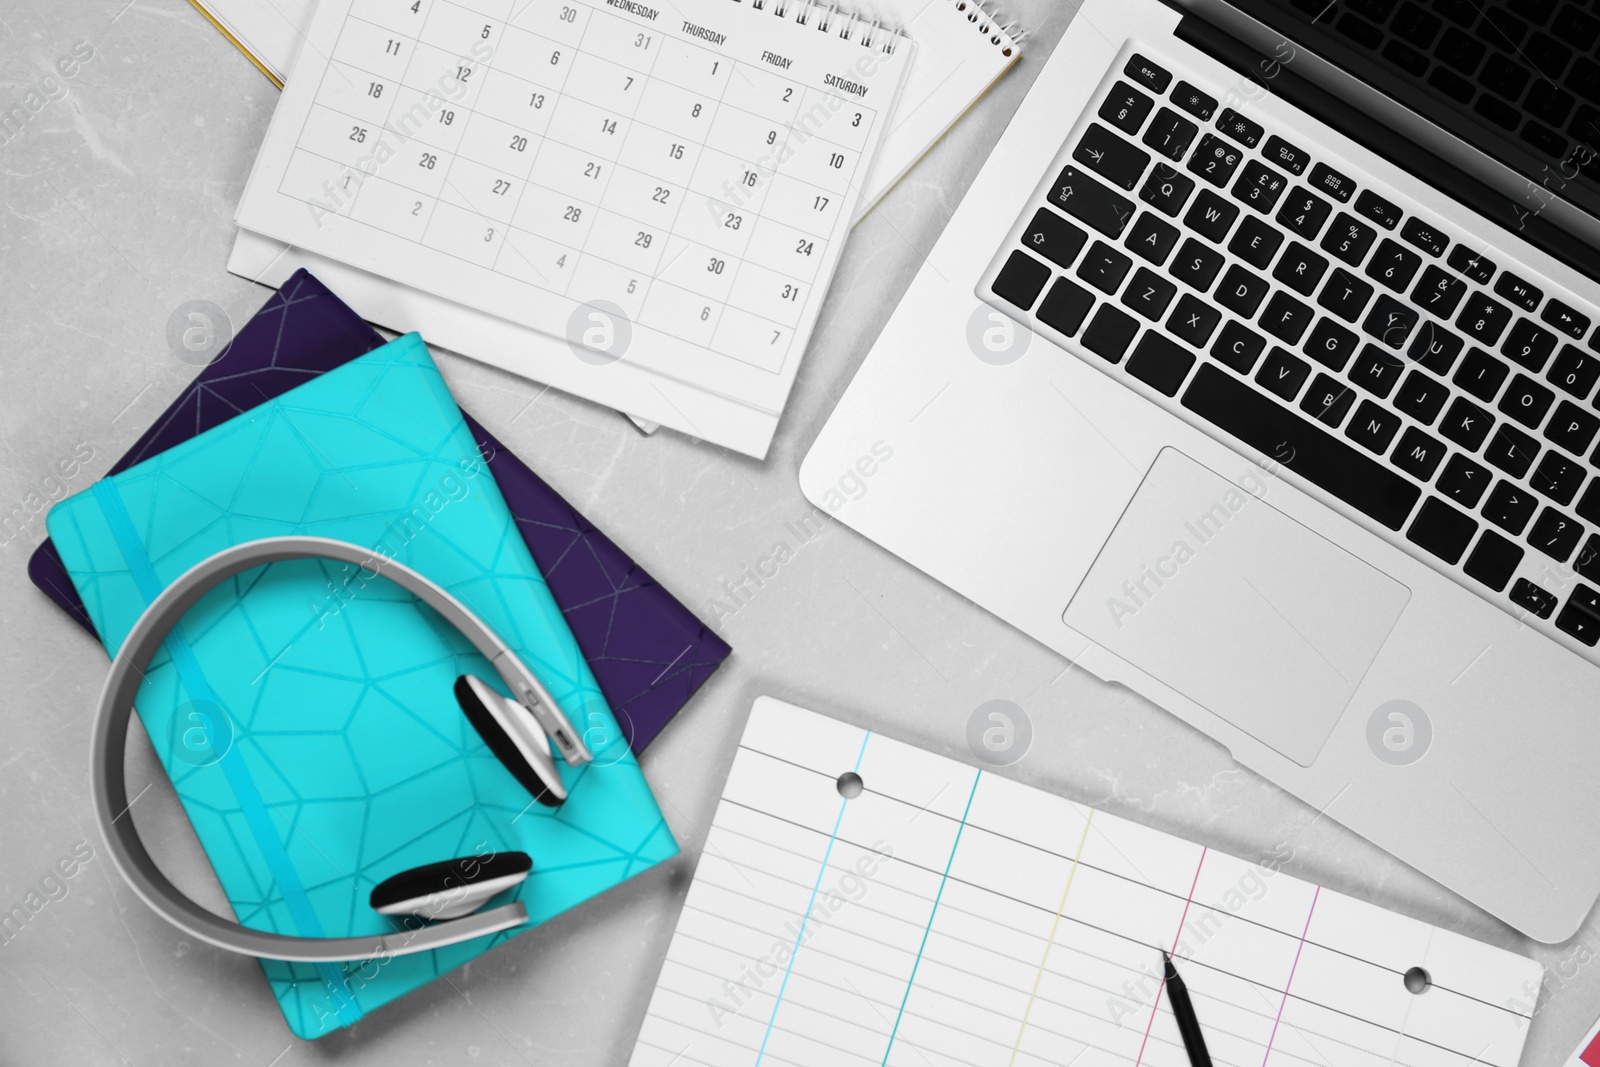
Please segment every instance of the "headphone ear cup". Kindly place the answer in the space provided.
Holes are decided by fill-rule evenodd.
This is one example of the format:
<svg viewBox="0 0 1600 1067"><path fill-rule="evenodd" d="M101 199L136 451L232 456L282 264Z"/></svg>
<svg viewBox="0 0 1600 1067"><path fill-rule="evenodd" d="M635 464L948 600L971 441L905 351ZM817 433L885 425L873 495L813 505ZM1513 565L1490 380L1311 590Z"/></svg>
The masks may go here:
<svg viewBox="0 0 1600 1067"><path fill-rule="evenodd" d="M475 676L463 675L456 680L454 692L462 711L493 754L538 802L547 806L559 806L566 798L566 790L550 754L548 742L528 711L521 705L504 697Z"/></svg>
<svg viewBox="0 0 1600 1067"><path fill-rule="evenodd" d="M476 912L494 896L521 883L532 868L531 858L524 852L515 851L483 857L466 857L434 863L399 872L375 886L369 897L371 908L384 915L413 915L423 918L443 921L457 918Z"/></svg>

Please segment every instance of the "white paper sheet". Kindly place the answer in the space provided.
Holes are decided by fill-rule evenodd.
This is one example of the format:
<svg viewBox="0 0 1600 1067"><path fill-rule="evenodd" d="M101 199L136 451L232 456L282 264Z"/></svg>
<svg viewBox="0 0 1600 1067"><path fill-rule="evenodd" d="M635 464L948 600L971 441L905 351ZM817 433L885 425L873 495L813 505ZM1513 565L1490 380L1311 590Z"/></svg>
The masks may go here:
<svg viewBox="0 0 1600 1067"><path fill-rule="evenodd" d="M762 697L753 709L631 1061L634 1067L893 1064L902 1067L1005 1064L1187 1067L1188 1061L1161 982L1161 951L1171 952L1189 990L1214 1063L1247 1067L1517 1067L1532 1009L1520 1001L1543 975L1538 963L1289 877L1277 869L1291 853L1281 845L1261 864L1240 860L790 705ZM1413 967L1423 967L1433 983L1420 994L1407 990L1403 976ZM838 784L844 773L859 775L863 791L847 800Z"/></svg>

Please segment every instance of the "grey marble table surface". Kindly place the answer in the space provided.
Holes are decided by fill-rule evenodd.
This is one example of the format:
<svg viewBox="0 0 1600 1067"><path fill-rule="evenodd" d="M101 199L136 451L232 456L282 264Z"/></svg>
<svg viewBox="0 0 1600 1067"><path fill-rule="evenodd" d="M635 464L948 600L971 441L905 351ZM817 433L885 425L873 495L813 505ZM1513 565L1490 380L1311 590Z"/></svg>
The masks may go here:
<svg viewBox="0 0 1600 1067"><path fill-rule="evenodd" d="M1075 3L1012 0L1015 15L1035 31L1022 60L853 233L768 460L756 464L667 431L647 438L617 414L445 352L436 353L450 387L489 427L734 645L734 655L641 759L684 854L314 1044L290 1036L255 963L195 944L163 925L116 877L92 826L87 785L87 723L107 666L104 652L27 582L25 560L44 534L42 499L86 488L148 426L194 373L166 344L168 316L188 300L212 300L242 324L269 292L225 272L235 209L279 92L183 0L0 0L0 110L38 94L44 103L0 136L0 515L12 516L0 542L0 912L26 899L61 857L93 851L19 933L0 942L0 1064L404 1064L621 1065L632 1048L746 714L755 696L769 693L962 759L969 716L990 699L1015 701L1034 724L1032 750L1002 773L1254 860L1282 840L1296 848L1291 873L1539 959L1550 968L1524 1064L1560 1064L1600 1010L1600 967L1587 967L1600 934L1593 917L1566 946L1538 946L1233 762L1223 748L1125 689L1101 683L841 525L797 545L787 526L812 510L796 484L800 460L1073 14ZM213 908L223 901L146 741L135 736L129 756L138 825L174 879ZM736 612L713 612L724 583L786 540L794 557ZM76 453L81 462L63 486L50 475ZM56 61L90 52L63 81Z"/></svg>

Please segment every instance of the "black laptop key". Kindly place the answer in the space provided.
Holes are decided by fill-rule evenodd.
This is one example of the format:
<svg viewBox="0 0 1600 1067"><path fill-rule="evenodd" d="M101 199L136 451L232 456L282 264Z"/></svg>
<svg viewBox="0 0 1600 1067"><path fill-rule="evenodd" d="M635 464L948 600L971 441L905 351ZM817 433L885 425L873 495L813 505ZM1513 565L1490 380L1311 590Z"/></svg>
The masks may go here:
<svg viewBox="0 0 1600 1067"><path fill-rule="evenodd" d="M1336 218L1321 242L1321 248L1352 266L1359 264L1376 239L1376 231L1347 212L1341 212Z"/></svg>
<svg viewBox="0 0 1600 1067"><path fill-rule="evenodd" d="M1492 474L1489 469L1462 455L1456 454L1451 456L1437 480L1436 488L1463 508L1474 509L1492 480Z"/></svg>
<svg viewBox="0 0 1600 1067"><path fill-rule="evenodd" d="M1479 82L1494 93L1512 100L1518 99L1529 82L1531 75L1527 68L1502 55L1492 55L1479 76Z"/></svg>
<svg viewBox="0 0 1600 1067"><path fill-rule="evenodd" d="M1527 473L1541 449L1537 440L1503 421L1497 428L1484 453L1486 461L1513 477L1519 478Z"/></svg>
<svg viewBox="0 0 1600 1067"><path fill-rule="evenodd" d="M1464 246L1459 245L1448 255L1448 262L1451 268L1478 284L1488 284L1498 266L1480 253L1476 253Z"/></svg>
<svg viewBox="0 0 1600 1067"><path fill-rule="evenodd" d="M1083 333L1082 342L1086 348L1112 363L1120 362L1138 330L1138 322L1130 315L1111 305L1101 305Z"/></svg>
<svg viewBox="0 0 1600 1067"><path fill-rule="evenodd" d="M1311 187L1331 196L1342 203L1348 202L1355 191L1356 186L1353 180L1322 163L1317 163L1312 168L1309 180Z"/></svg>
<svg viewBox="0 0 1600 1067"><path fill-rule="evenodd" d="M1178 107L1204 121L1209 121L1219 104L1215 98L1187 82L1180 80L1172 91L1171 98Z"/></svg>
<svg viewBox="0 0 1600 1067"><path fill-rule="evenodd" d="M1576 98L1570 93L1557 87L1547 79L1542 78L1535 82L1523 103L1524 109L1551 126L1559 129L1576 104ZM1529 132L1530 128L1538 130L1537 136L1543 138L1559 138L1554 132L1531 122L1523 131L1523 138L1533 143L1539 143ZM1564 142L1552 139L1549 144L1561 144L1564 148ZM1564 69L1564 64L1555 70Z"/></svg>
<svg viewBox="0 0 1600 1067"><path fill-rule="evenodd" d="M1515 376L1497 406L1501 412L1530 428L1537 428L1554 402L1554 392L1522 373Z"/></svg>
<svg viewBox="0 0 1600 1067"><path fill-rule="evenodd" d="M1222 330L1210 350L1212 357L1241 374L1249 374L1265 347L1265 339L1236 321L1230 321Z"/></svg>
<svg viewBox="0 0 1600 1067"><path fill-rule="evenodd" d="M1140 267L1122 294L1121 303L1151 321L1159 321L1176 294L1176 286L1147 268Z"/></svg>
<svg viewBox="0 0 1600 1067"><path fill-rule="evenodd" d="M1140 215L1123 242L1131 251L1158 266L1165 262L1180 237L1178 229L1156 216L1146 212Z"/></svg>
<svg viewBox="0 0 1600 1067"><path fill-rule="evenodd" d="M1589 522L1600 525L1600 477L1591 479L1576 507L1579 517Z"/></svg>
<svg viewBox="0 0 1600 1067"><path fill-rule="evenodd" d="M1356 350L1359 340L1358 335L1325 316L1320 319L1303 345L1303 350L1312 358L1335 371L1342 370Z"/></svg>
<svg viewBox="0 0 1600 1067"><path fill-rule="evenodd" d="M1526 554L1521 547L1492 530L1486 530L1463 565L1467 574L1497 592L1503 591Z"/></svg>
<svg viewBox="0 0 1600 1067"><path fill-rule="evenodd" d="M1421 265L1421 256L1390 238L1385 238L1379 245L1365 269L1365 274L1397 293L1403 293Z"/></svg>
<svg viewBox="0 0 1600 1067"><path fill-rule="evenodd" d="M1266 280L1237 265L1231 265L1225 273L1214 294L1218 303L1246 319L1252 318L1268 292L1269 285Z"/></svg>
<svg viewBox="0 0 1600 1067"><path fill-rule="evenodd" d="M1262 386L1283 400L1292 402L1310 376L1311 368L1309 364L1280 347L1274 346L1254 378Z"/></svg>
<svg viewBox="0 0 1600 1067"><path fill-rule="evenodd" d="M1388 397L1399 380L1403 369L1403 364L1400 358L1374 345L1368 344L1362 350L1349 375L1351 382L1380 398Z"/></svg>
<svg viewBox="0 0 1600 1067"><path fill-rule="evenodd" d="M1533 118L1523 125L1519 135L1521 139L1533 145L1547 155L1559 157L1566 153L1567 140ZM1549 83L1541 82L1535 84L1535 92L1530 93L1523 106L1523 110L1534 110L1538 91ZM1570 107L1570 96L1562 94L1569 102L1566 106Z"/></svg>
<svg viewBox="0 0 1600 1067"><path fill-rule="evenodd" d="M1238 207L1209 190L1203 190L1196 198L1184 218L1184 225L1214 243L1219 243L1223 240L1239 213Z"/></svg>
<svg viewBox="0 0 1600 1067"><path fill-rule="evenodd" d="M1156 331L1147 331L1129 358L1127 368L1129 374L1168 396L1174 396L1197 359L1193 354Z"/></svg>
<svg viewBox="0 0 1600 1067"><path fill-rule="evenodd" d="M1420 77L1426 73L1430 63L1429 58L1401 41L1392 40L1384 47L1383 54L1391 63L1415 77Z"/></svg>
<svg viewBox="0 0 1600 1067"><path fill-rule="evenodd" d="M1391 348L1398 349L1402 348L1421 316L1411 307L1385 294L1378 297L1362 324L1363 331Z"/></svg>
<svg viewBox="0 0 1600 1067"><path fill-rule="evenodd" d="M1551 26L1551 32L1559 40L1564 41L1582 51L1586 51L1593 47L1600 36L1600 21L1586 14L1575 4L1560 4L1559 9Z"/></svg>
<svg viewBox="0 0 1600 1067"><path fill-rule="evenodd" d="M1086 131L1073 153L1073 158L1114 185L1131 192L1150 160L1149 154L1129 143L1104 126L1094 122Z"/></svg>
<svg viewBox="0 0 1600 1067"><path fill-rule="evenodd" d="M1558 602L1557 597L1525 578L1518 579L1509 595L1513 603L1542 619L1548 619L1553 612Z"/></svg>
<svg viewBox="0 0 1600 1067"><path fill-rule="evenodd" d="M1529 480L1535 491L1564 506L1570 504L1583 484L1586 471L1579 463L1554 450L1546 450Z"/></svg>
<svg viewBox="0 0 1600 1067"><path fill-rule="evenodd" d="M1462 74L1469 77L1473 75L1487 53L1485 46L1458 29L1452 27L1446 33L1437 46L1434 53L1439 59Z"/></svg>
<svg viewBox="0 0 1600 1067"><path fill-rule="evenodd" d="M1078 331L1094 302L1094 296L1086 289L1065 277L1059 277L1054 283L1036 311L1037 317L1047 325L1067 336L1073 336Z"/></svg>
<svg viewBox="0 0 1600 1067"><path fill-rule="evenodd" d="M1443 255L1450 242L1449 236L1413 216L1405 221L1401 231L1402 238L1415 247L1436 258Z"/></svg>
<svg viewBox="0 0 1600 1067"><path fill-rule="evenodd" d="M1445 445L1430 435L1412 426L1404 432L1390 456L1394 464L1402 470L1425 482L1430 480L1446 452Z"/></svg>
<svg viewBox="0 0 1600 1067"><path fill-rule="evenodd" d="M1545 376L1548 381L1580 400L1587 398L1600 378L1600 361L1586 354L1575 346L1568 344L1563 346Z"/></svg>
<svg viewBox="0 0 1600 1067"><path fill-rule="evenodd" d="M1325 373L1319 372L1300 403L1301 409L1327 426L1338 427L1354 403L1356 395L1351 387Z"/></svg>
<svg viewBox="0 0 1600 1067"><path fill-rule="evenodd" d="M1549 506L1544 507L1528 536L1529 544L1559 562L1564 562L1570 558L1583 534L1584 528L1577 521Z"/></svg>
<svg viewBox="0 0 1600 1067"><path fill-rule="evenodd" d="M1558 406L1544 432L1546 438L1572 454L1581 456L1586 452L1600 428L1600 418L1564 399Z"/></svg>
<svg viewBox="0 0 1600 1067"><path fill-rule="evenodd" d="M1224 108L1217 118L1217 128L1230 137L1248 147L1255 147L1264 133L1263 126L1241 115L1232 108Z"/></svg>
<svg viewBox="0 0 1600 1067"><path fill-rule="evenodd" d="M1098 110L1099 117L1130 136L1136 135L1155 105L1151 98L1127 82L1118 81Z"/></svg>
<svg viewBox="0 0 1600 1067"><path fill-rule="evenodd" d="M1356 322L1373 293L1373 287L1342 268L1337 268L1332 272L1318 297L1318 304L1349 322Z"/></svg>
<svg viewBox="0 0 1600 1067"><path fill-rule="evenodd" d="M1502 480L1496 484L1482 510L1483 515L1491 522L1513 535L1519 535L1526 526L1537 507L1537 499L1531 494L1512 483Z"/></svg>
<svg viewBox="0 0 1600 1067"><path fill-rule="evenodd" d="M1287 293L1279 292L1273 294L1258 321L1260 326L1269 333L1288 344L1297 344L1315 317L1313 309Z"/></svg>
<svg viewBox="0 0 1600 1067"><path fill-rule="evenodd" d="M1522 366L1536 372L1543 368L1555 346L1556 340L1554 335L1528 319L1519 318L1508 333L1500 349L1501 353Z"/></svg>
<svg viewBox="0 0 1600 1067"><path fill-rule="evenodd" d="M1407 0L1401 6L1389 28L1398 36L1418 49L1429 49L1444 25L1438 17L1424 10L1416 3Z"/></svg>
<svg viewBox="0 0 1600 1067"><path fill-rule="evenodd" d="M1418 370L1412 370L1406 377L1395 397L1394 403L1398 409L1425 425L1431 424L1443 408L1449 397L1449 390L1444 385Z"/></svg>
<svg viewBox="0 0 1600 1067"><path fill-rule="evenodd" d="M1479 527L1474 519L1436 497L1429 497L1423 504L1407 532L1407 539L1450 564L1458 563Z"/></svg>
<svg viewBox="0 0 1600 1067"><path fill-rule="evenodd" d="M1441 436L1470 451L1475 451L1483 445L1495 421L1491 414L1465 398L1456 397L1451 403L1438 428Z"/></svg>
<svg viewBox="0 0 1600 1067"><path fill-rule="evenodd" d="M1540 312L1540 320L1551 326L1558 332L1577 340L1583 339L1592 324L1590 318L1557 298L1552 297Z"/></svg>
<svg viewBox="0 0 1600 1067"><path fill-rule="evenodd" d="M1309 154L1276 135L1272 135L1267 138L1262 155L1269 160L1283 167L1296 176L1302 174L1310 162Z"/></svg>
<svg viewBox="0 0 1600 1067"><path fill-rule="evenodd" d="M1474 85L1448 67L1435 67L1427 77L1427 83L1459 104L1468 104L1477 93L1479 87Z"/></svg>
<svg viewBox="0 0 1600 1067"><path fill-rule="evenodd" d="M1332 211L1332 206L1325 200L1312 193L1297 188L1290 191L1284 199L1276 217L1277 221L1296 235L1308 241L1315 239Z"/></svg>
<svg viewBox="0 0 1600 1067"><path fill-rule="evenodd" d="M1174 161L1181 159L1199 132L1198 126L1169 108L1163 106L1151 122L1142 139L1142 143Z"/></svg>
<svg viewBox="0 0 1600 1067"><path fill-rule="evenodd" d="M1040 208L1035 213L1027 228L1022 233L1022 243L1031 251L1044 256L1063 268L1070 266L1087 241L1087 233L1048 208Z"/></svg>
<svg viewBox="0 0 1600 1067"><path fill-rule="evenodd" d="M1481 400L1488 402L1493 400L1510 372L1509 365L1479 347L1472 347L1452 380L1462 389Z"/></svg>
<svg viewBox="0 0 1600 1067"><path fill-rule="evenodd" d="M1263 214L1269 214L1277 204L1288 184L1287 178L1277 171L1253 159L1245 165L1231 191L1231 196Z"/></svg>
<svg viewBox="0 0 1600 1067"><path fill-rule="evenodd" d="M1243 158L1242 152L1236 145L1208 132L1202 138L1199 145L1187 163L1187 169L1219 188L1225 186Z"/></svg>
<svg viewBox="0 0 1600 1067"><path fill-rule="evenodd" d="M1592 534L1588 538L1573 561L1574 570L1582 577L1595 582L1600 582L1600 534Z"/></svg>
<svg viewBox="0 0 1600 1067"><path fill-rule="evenodd" d="M1356 199L1355 206L1357 213L1374 222L1385 229L1392 230L1398 226L1403 214L1400 208L1370 190L1363 190Z"/></svg>
<svg viewBox="0 0 1600 1067"><path fill-rule="evenodd" d="M1467 285L1463 280L1434 265L1429 265L1423 272L1409 298L1413 303L1443 320L1448 321L1467 292Z"/></svg>
<svg viewBox="0 0 1600 1067"><path fill-rule="evenodd" d="M1273 278L1306 297L1311 295L1328 267L1328 261L1299 242L1291 242L1273 271Z"/></svg>
<svg viewBox="0 0 1600 1067"><path fill-rule="evenodd" d="M1501 275L1494 285L1494 292L1511 304L1529 312L1535 310L1543 297L1543 291L1512 273L1506 272Z"/></svg>
<svg viewBox="0 0 1600 1067"><path fill-rule="evenodd" d="M1242 221L1228 245L1229 250L1250 266L1264 270L1270 263L1284 239L1281 232L1266 222L1248 214Z"/></svg>
<svg viewBox="0 0 1600 1067"><path fill-rule="evenodd" d="M1345 435L1375 454L1380 455L1384 454L1402 425L1400 417L1369 400L1363 400L1357 408L1354 416L1345 431Z"/></svg>
<svg viewBox="0 0 1600 1067"><path fill-rule="evenodd" d="M1383 48L1383 54L1391 63L1415 77L1419 77L1426 73L1429 65L1429 58L1399 40L1392 40Z"/></svg>
<svg viewBox="0 0 1600 1067"><path fill-rule="evenodd" d="M1172 79L1171 74L1163 68L1138 54L1134 54L1125 66L1123 74L1158 94L1165 92Z"/></svg>
<svg viewBox="0 0 1600 1067"><path fill-rule="evenodd" d="M1024 310L1030 309L1052 274L1048 266L1020 251L1013 251L991 285L991 291L1004 300Z"/></svg>
<svg viewBox="0 0 1600 1067"><path fill-rule="evenodd" d="M1194 413L1268 456L1389 529L1398 531L1421 495L1421 490L1379 462L1291 409L1282 406L1214 366L1201 365L1181 402Z"/></svg>
<svg viewBox="0 0 1600 1067"><path fill-rule="evenodd" d="M1203 348L1221 322L1221 315L1210 303L1202 301L1186 293L1179 300L1166 324L1166 329L1181 340L1197 348Z"/></svg>
<svg viewBox="0 0 1600 1067"><path fill-rule="evenodd" d="M1587 646L1593 647L1600 639L1600 593L1579 582L1556 620L1557 628Z"/></svg>
<svg viewBox="0 0 1600 1067"><path fill-rule="evenodd" d="M1407 355L1430 372L1442 376L1448 374L1464 344L1460 337L1432 320L1424 320L1407 347Z"/></svg>
<svg viewBox="0 0 1600 1067"><path fill-rule="evenodd" d="M1520 110L1489 94L1483 94L1475 101L1474 110L1508 131L1514 131L1521 120L1522 116Z"/></svg>
<svg viewBox="0 0 1600 1067"><path fill-rule="evenodd" d="M1456 321L1456 325L1474 339L1488 345L1495 344L1513 316L1510 308L1484 293L1473 293L1466 301Z"/></svg>
<svg viewBox="0 0 1600 1067"><path fill-rule="evenodd" d="M1076 271L1078 277L1107 294L1115 293L1131 268L1132 262L1130 258L1102 241L1096 241L1084 256Z"/></svg>
<svg viewBox="0 0 1600 1067"><path fill-rule="evenodd" d="M1140 198L1169 217L1176 217L1194 188L1194 180L1163 163L1158 163L1139 191Z"/></svg>
<svg viewBox="0 0 1600 1067"><path fill-rule="evenodd" d="M1108 237L1118 238L1135 213L1135 203L1113 191L1075 166L1066 166L1049 194L1049 203Z"/></svg>
<svg viewBox="0 0 1600 1067"><path fill-rule="evenodd" d="M1170 274L1201 292L1207 291L1225 262L1223 256L1192 238L1187 238L1168 268Z"/></svg>
<svg viewBox="0 0 1600 1067"><path fill-rule="evenodd" d="M1375 49L1383 42L1383 32L1375 26L1353 13L1345 13L1338 18L1337 26L1341 33L1369 49Z"/></svg>

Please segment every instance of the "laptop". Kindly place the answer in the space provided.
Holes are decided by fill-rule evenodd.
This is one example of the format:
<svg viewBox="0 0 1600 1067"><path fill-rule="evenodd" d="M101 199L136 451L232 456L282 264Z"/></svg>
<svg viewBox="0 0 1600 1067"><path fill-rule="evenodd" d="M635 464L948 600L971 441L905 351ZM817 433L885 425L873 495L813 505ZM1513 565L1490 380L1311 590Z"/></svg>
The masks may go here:
<svg viewBox="0 0 1600 1067"><path fill-rule="evenodd" d="M1600 408L1600 51L1600 12L1555 0L1192 0L1085 0L808 454L800 472L804 493L846 523L1102 679L1126 684L1225 745L1237 760L1536 940L1561 943L1580 927L1600 886L1600 653ZM838 490L869 468L870 490L845 501Z"/></svg>

